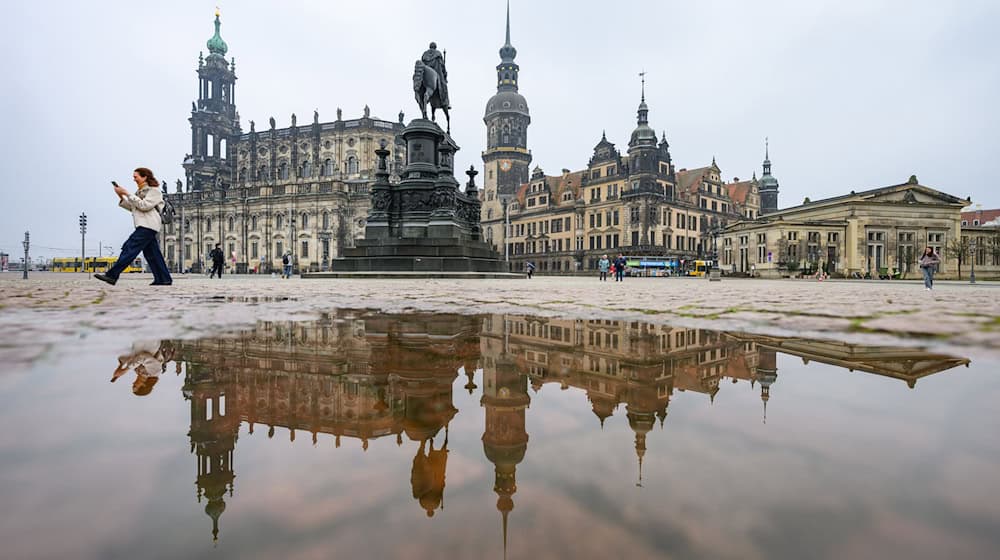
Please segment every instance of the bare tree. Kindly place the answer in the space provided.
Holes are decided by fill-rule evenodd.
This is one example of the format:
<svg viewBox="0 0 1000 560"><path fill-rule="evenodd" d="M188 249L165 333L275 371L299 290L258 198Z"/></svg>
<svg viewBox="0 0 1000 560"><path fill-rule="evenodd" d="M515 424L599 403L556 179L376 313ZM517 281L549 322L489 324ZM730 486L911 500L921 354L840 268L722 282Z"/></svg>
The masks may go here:
<svg viewBox="0 0 1000 560"><path fill-rule="evenodd" d="M949 258L956 259L957 263L958 276L962 277L962 265L970 255L971 247L969 239L966 235L949 240L944 249L945 256Z"/></svg>

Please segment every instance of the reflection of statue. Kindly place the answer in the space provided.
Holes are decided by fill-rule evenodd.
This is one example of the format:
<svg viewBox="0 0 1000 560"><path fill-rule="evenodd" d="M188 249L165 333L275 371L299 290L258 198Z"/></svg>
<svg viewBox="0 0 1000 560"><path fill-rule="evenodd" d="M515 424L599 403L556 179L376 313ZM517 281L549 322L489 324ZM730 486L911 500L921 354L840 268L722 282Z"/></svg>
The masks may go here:
<svg viewBox="0 0 1000 560"><path fill-rule="evenodd" d="M413 492L413 496L425 510L428 517L432 517L438 507L443 508L443 493L445 486L446 467L448 455L447 442L447 432L444 444L440 449L435 450L433 439L422 441L417 454L414 458L411 473L411 484ZM426 444L430 440L430 450L425 452Z"/></svg>
<svg viewBox="0 0 1000 560"><path fill-rule="evenodd" d="M435 109L441 109L445 114L448 124L448 130L450 134L450 117L448 113L450 106L447 87L447 73L443 54L436 49L436 44L431 42L429 48L415 64L413 81L415 97L421 109L422 118L427 119L426 106L431 105L431 119L435 120Z"/></svg>

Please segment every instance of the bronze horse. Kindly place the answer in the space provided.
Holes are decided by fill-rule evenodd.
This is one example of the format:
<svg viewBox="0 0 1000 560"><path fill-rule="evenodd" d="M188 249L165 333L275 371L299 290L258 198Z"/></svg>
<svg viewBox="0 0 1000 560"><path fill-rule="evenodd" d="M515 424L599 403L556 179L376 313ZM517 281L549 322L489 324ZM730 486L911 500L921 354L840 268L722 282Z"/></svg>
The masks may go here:
<svg viewBox="0 0 1000 560"><path fill-rule="evenodd" d="M436 71L421 60L417 60L415 64L413 83L415 98L421 110L422 118L427 119L427 104L431 105L431 120L436 122L435 114L437 109L441 109L445 114L447 125L447 131L450 135L450 117L448 111L449 107L446 102L442 102L439 84L440 77Z"/></svg>

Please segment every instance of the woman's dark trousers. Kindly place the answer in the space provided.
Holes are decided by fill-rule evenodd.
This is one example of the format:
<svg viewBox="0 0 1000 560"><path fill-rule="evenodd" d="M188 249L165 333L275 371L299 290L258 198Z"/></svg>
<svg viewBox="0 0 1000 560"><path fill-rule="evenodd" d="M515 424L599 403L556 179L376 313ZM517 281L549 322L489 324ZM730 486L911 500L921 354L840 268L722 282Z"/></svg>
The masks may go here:
<svg viewBox="0 0 1000 560"><path fill-rule="evenodd" d="M106 274L110 278L117 280L126 267L132 263L138 254L142 253L154 277L154 282L158 284L171 284L172 279L160 250L157 237L157 232L151 229L143 227L137 227L127 240L123 244L119 258Z"/></svg>

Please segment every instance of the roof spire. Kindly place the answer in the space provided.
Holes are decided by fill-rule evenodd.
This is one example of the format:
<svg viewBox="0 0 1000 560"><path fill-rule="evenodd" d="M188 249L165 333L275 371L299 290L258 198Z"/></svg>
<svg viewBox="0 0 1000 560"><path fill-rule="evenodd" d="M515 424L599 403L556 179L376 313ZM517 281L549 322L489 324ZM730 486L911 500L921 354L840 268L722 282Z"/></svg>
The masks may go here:
<svg viewBox="0 0 1000 560"><path fill-rule="evenodd" d="M511 46L510 37L510 15L509 0L507 1L506 22L506 35L505 46Z"/></svg>
<svg viewBox="0 0 1000 560"><path fill-rule="evenodd" d="M646 74L645 69L638 74L641 78L641 102L644 103L645 101L644 92L645 76Z"/></svg>
<svg viewBox="0 0 1000 560"><path fill-rule="evenodd" d="M505 39L505 43L500 50L500 54L502 62L501 66L505 63L513 63L517 53L516 49L512 46L510 36L510 13L509 0L508 0L507 5ZM497 70L501 70L499 66Z"/></svg>
<svg viewBox="0 0 1000 560"><path fill-rule="evenodd" d="M769 160L769 141L768 137L765 137L765 160Z"/></svg>

